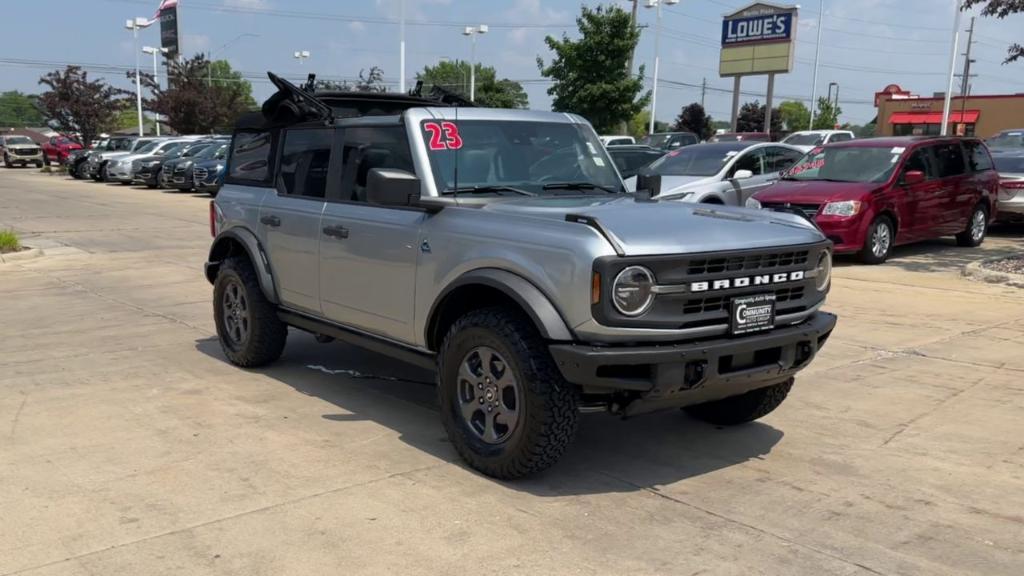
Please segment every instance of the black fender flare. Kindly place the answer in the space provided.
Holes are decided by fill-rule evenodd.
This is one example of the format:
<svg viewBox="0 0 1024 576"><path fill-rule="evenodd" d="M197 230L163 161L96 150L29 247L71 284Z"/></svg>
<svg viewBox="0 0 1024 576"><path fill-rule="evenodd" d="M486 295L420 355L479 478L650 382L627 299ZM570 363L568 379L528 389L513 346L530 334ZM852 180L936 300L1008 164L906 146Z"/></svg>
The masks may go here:
<svg viewBox="0 0 1024 576"><path fill-rule="evenodd" d="M528 315L545 340L562 341L573 341L572 334L566 322L547 296L532 283L517 274L497 268L481 268L464 273L447 286L436 298L430 309L426 326L426 342L430 342L430 335L439 317L440 308L450 294L460 287L473 284L483 285L498 290L516 302Z"/></svg>
<svg viewBox="0 0 1024 576"><path fill-rule="evenodd" d="M268 301L274 304L280 303L276 291L276 287L270 265L265 252L257 237L247 229L239 227L233 227L218 234L211 247L205 267L205 275L210 284L214 283L220 264L232 251L231 246L236 245L242 246L250 260L256 273L261 289Z"/></svg>

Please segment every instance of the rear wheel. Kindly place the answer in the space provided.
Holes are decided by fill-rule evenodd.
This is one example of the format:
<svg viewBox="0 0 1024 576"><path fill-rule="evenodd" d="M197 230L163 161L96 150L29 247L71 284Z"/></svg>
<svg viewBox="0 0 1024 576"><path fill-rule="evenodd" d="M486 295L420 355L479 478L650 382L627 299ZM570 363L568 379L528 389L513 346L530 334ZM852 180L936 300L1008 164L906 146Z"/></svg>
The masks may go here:
<svg viewBox="0 0 1024 576"><path fill-rule="evenodd" d="M895 228L892 221L889 217L883 215L875 218L868 229L864 245L860 253L861 260L868 264L881 264L887 260L892 251L895 239Z"/></svg>
<svg viewBox="0 0 1024 576"><path fill-rule="evenodd" d="M471 467L489 476L502 479L514 479L539 472L553 465L565 451L575 436L578 416L575 388L563 379L535 327L519 313L505 308L489 308L470 312L458 320L447 333L438 358L438 391L442 422L455 449Z"/></svg>
<svg viewBox="0 0 1024 576"><path fill-rule="evenodd" d="M795 380L791 378L781 383L763 388L753 390L741 395L683 408L689 415L700 420L719 425L738 425L756 420L774 411L786 398Z"/></svg>
<svg viewBox="0 0 1024 576"><path fill-rule="evenodd" d="M972 211L971 215L967 223L965 230L956 235L956 239L959 246L966 247L976 247L982 244L986 236L988 225L988 212L987 207L980 202Z"/></svg>
<svg viewBox="0 0 1024 576"><path fill-rule="evenodd" d="M287 326L279 319L275 308L264 296L251 263L245 258L233 257L221 262L214 285L214 309L216 330L223 350L228 359L235 365L248 368L269 364L281 356L287 337Z"/></svg>

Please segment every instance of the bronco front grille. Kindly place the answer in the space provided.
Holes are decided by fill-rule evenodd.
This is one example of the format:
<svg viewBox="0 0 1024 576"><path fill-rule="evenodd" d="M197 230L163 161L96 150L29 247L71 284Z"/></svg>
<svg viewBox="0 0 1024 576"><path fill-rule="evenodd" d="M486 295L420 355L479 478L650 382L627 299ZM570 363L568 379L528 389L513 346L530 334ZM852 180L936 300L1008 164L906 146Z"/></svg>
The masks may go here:
<svg viewBox="0 0 1024 576"><path fill-rule="evenodd" d="M727 297L719 296L713 297L690 299L685 302L683 306L683 313L688 315L728 310L732 297ZM804 286L796 286L798 287L784 288L775 290L776 304L801 299L804 295Z"/></svg>
<svg viewBox="0 0 1024 576"><path fill-rule="evenodd" d="M797 265L803 265L808 262L809 250L795 251L728 257L694 259L690 261L687 268L687 274L691 276L698 276L708 274L717 274L725 272L761 271Z"/></svg>

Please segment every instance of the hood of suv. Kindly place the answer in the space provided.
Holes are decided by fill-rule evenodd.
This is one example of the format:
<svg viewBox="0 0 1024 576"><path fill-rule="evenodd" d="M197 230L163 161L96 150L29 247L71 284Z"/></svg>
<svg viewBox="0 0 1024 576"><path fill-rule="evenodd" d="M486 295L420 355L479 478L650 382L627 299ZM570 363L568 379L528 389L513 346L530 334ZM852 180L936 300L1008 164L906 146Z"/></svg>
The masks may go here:
<svg viewBox="0 0 1024 576"><path fill-rule="evenodd" d="M36 151L40 150L40 145L33 143L25 144L27 143L13 143L11 144L6 144L5 147L9 150L31 150Z"/></svg>
<svg viewBox="0 0 1024 576"><path fill-rule="evenodd" d="M813 224L795 215L730 207L672 202L638 202L630 195L619 195L612 197L567 197L520 199L490 203L481 209L510 214L563 220L570 214L595 218L618 242L627 256L634 256L750 249L807 244L822 241L824 237Z"/></svg>
<svg viewBox="0 0 1024 576"><path fill-rule="evenodd" d="M848 182L835 182L816 180L805 181L787 180L781 180L764 190L754 194L754 198L760 202L806 204L819 204L832 201L859 200L865 195L884 185L878 183Z"/></svg>

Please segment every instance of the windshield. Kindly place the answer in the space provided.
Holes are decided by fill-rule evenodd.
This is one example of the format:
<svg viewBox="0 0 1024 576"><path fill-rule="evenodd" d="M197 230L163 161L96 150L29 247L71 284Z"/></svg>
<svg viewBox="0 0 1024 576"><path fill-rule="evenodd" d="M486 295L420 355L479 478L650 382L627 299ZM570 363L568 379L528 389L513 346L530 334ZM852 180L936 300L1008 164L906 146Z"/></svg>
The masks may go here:
<svg viewBox="0 0 1024 576"><path fill-rule="evenodd" d="M545 195L588 193L592 190L625 192L612 162L592 129L587 125L554 122L470 120L456 122L427 120L421 126L436 185L441 193L455 189L464 190L476 187L510 187L530 194ZM588 184L597 188L565 187L560 184Z"/></svg>
<svg viewBox="0 0 1024 576"><path fill-rule="evenodd" d="M127 151L131 150L134 141L129 139L112 139L108 141L106 149L110 151Z"/></svg>
<svg viewBox="0 0 1024 576"><path fill-rule="evenodd" d="M889 179L901 156L904 152L904 148L878 147L859 147L815 148L809 152L785 174L784 179L805 181L820 180L850 182L883 182Z"/></svg>
<svg viewBox="0 0 1024 576"><path fill-rule="evenodd" d="M699 144L672 151L663 156L651 164L648 168L650 172L665 176L712 176L722 170L728 160L746 146L715 146L704 144Z"/></svg>
<svg viewBox="0 0 1024 576"><path fill-rule="evenodd" d="M1024 148L1024 130L1020 131L1008 132L1001 133L994 137L986 140L986 145L990 148Z"/></svg>
<svg viewBox="0 0 1024 576"><path fill-rule="evenodd" d="M23 145L28 144L30 145L35 143L29 138L24 136L10 136L5 139L7 145Z"/></svg>
<svg viewBox="0 0 1024 576"><path fill-rule="evenodd" d="M210 146L210 144L199 144L191 147L186 150L184 150L182 154L179 154L183 157L194 157Z"/></svg>
<svg viewBox="0 0 1024 576"><path fill-rule="evenodd" d="M153 141L155 142L150 142L139 148L136 151L137 154L148 154L154 151L160 144L160 142Z"/></svg>
<svg viewBox="0 0 1024 576"><path fill-rule="evenodd" d="M1008 156L994 155L993 158L995 169L1000 173L1005 173L1024 174L1024 156Z"/></svg>
<svg viewBox="0 0 1024 576"><path fill-rule="evenodd" d="M213 144L203 150L199 153L195 155L196 159L200 159L204 160L223 157L222 153L226 150L226 144Z"/></svg>
<svg viewBox="0 0 1024 576"><path fill-rule="evenodd" d="M819 134L801 134L797 133L790 136L783 140L783 143L799 146L813 146L821 144L823 141L823 136Z"/></svg>

